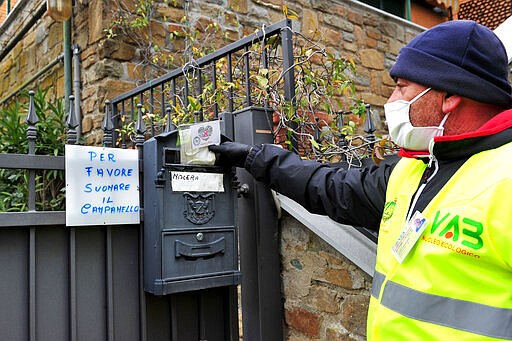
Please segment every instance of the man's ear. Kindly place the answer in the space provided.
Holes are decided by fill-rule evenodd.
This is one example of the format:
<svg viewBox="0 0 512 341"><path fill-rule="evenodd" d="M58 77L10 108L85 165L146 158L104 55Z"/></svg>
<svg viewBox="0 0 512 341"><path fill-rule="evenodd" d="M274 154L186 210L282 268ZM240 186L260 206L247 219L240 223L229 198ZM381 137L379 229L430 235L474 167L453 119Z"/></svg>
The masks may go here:
<svg viewBox="0 0 512 341"><path fill-rule="evenodd" d="M460 103L462 98L458 95L446 94L443 100L443 102L442 109L444 113L449 113L455 110L455 109Z"/></svg>

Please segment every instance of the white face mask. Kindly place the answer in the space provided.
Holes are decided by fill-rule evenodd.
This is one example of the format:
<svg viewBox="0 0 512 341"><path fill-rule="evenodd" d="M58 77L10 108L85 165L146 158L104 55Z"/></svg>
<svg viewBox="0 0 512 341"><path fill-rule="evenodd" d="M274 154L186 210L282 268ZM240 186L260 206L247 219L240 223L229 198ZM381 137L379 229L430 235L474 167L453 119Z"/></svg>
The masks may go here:
<svg viewBox="0 0 512 341"><path fill-rule="evenodd" d="M449 114L445 115L439 126L420 127L416 127L411 124L409 116L410 105L413 103L432 88L427 88L410 101L399 100L385 104L384 107L385 115L391 139L394 142L399 146L408 149L418 151L425 151L429 150L429 145L435 136L441 136L444 130L443 126Z"/></svg>

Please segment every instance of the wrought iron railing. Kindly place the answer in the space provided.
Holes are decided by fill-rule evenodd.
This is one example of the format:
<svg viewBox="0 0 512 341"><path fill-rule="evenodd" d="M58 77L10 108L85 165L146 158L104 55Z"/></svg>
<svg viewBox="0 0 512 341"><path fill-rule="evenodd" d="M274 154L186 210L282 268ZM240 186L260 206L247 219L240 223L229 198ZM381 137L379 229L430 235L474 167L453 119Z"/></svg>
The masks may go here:
<svg viewBox="0 0 512 341"><path fill-rule="evenodd" d="M151 135L159 131L153 121L164 119L163 130L168 131L175 128L172 119L172 115L176 114L176 108L182 108L185 112L189 106L190 96L197 99L205 90L205 83L209 84L209 93L216 96L208 107L202 102L200 108L189 113L194 119L200 121L204 119L206 109L212 120L218 118L219 113L223 111L231 112L260 103L256 103L251 87L251 64L258 63L264 68L268 65L268 51L265 45L273 37L279 37L280 45L280 55L283 71L282 77L285 100L292 101L294 95L294 85L292 39L292 21L287 19L262 29L240 40L230 44L202 58L195 60L156 79L150 81L122 95L112 99L106 103L106 116L112 115L112 125L107 118L103 127L107 132L106 143L119 142L123 146L131 142L127 136L123 136L124 132L121 128L126 122L137 123L134 129L138 134L146 133L143 121L137 119L143 114L152 118L149 122L148 131ZM253 55L249 50L255 44L262 45L260 59L256 61L251 59ZM220 79L228 86L220 91L217 87ZM236 78L240 86L235 86ZM239 96L242 92L245 96Z"/></svg>

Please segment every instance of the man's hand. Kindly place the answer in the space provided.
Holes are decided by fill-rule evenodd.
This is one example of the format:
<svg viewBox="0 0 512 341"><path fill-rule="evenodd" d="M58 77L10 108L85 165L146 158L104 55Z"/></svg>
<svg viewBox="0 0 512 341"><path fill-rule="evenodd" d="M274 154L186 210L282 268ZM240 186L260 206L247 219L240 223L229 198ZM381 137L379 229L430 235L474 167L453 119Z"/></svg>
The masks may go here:
<svg viewBox="0 0 512 341"><path fill-rule="evenodd" d="M252 146L236 142L231 142L227 141L229 142L224 142L219 145L213 145L209 146L210 151L216 153L217 159L217 163L224 166L234 166L243 168L248 154Z"/></svg>

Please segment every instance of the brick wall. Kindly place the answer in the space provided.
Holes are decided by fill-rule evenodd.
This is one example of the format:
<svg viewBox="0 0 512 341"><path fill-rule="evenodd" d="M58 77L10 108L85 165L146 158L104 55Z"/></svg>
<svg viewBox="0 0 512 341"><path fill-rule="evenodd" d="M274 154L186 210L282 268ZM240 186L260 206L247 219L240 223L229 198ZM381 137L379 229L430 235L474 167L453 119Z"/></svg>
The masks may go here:
<svg viewBox="0 0 512 341"><path fill-rule="evenodd" d="M16 0L4 0L0 6L0 23L2 23L10 13L18 1Z"/></svg>

